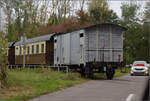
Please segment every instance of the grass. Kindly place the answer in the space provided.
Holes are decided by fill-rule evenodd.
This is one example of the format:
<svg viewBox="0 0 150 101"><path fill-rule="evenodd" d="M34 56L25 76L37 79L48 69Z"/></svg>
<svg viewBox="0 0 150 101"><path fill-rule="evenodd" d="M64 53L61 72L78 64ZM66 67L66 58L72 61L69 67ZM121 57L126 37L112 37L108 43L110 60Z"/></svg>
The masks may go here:
<svg viewBox="0 0 150 101"><path fill-rule="evenodd" d="M123 67L122 72L120 72L121 70L120 69L116 69L115 72L115 77L120 77L126 75L130 73L130 68L124 68Z"/></svg>
<svg viewBox="0 0 150 101"><path fill-rule="evenodd" d="M123 68L121 73L121 70L119 68L115 70L115 74L114 77L120 77L126 75L130 73L130 68ZM94 73L94 78L97 79L106 79L107 77L106 78L106 73L96 73L95 75Z"/></svg>
<svg viewBox="0 0 150 101"><path fill-rule="evenodd" d="M79 74L77 73L70 73L66 74L61 72L51 71L50 71L46 69L21 69L23 70L17 69L13 69L15 70L9 70L7 71L8 75L8 86L0 91L0 101L25 101L32 98L45 94L60 90L64 89L68 87L88 81L87 79L81 78ZM119 69L116 69L115 77L119 77L128 74L130 70L128 67L126 70L128 72L125 72L121 73ZM96 74L95 73L95 77L99 79L105 79L107 75L100 73Z"/></svg>
<svg viewBox="0 0 150 101"><path fill-rule="evenodd" d="M25 101L28 99L32 98L48 93L64 89L68 87L70 87L76 84L79 84L84 82L88 80L81 78L79 74L75 73L71 73L67 74L59 72L51 71L50 71L46 69L42 70L43 69L26 69L22 70L16 69L14 70L8 70L8 87L4 88L1 92L0 90L0 101Z"/></svg>

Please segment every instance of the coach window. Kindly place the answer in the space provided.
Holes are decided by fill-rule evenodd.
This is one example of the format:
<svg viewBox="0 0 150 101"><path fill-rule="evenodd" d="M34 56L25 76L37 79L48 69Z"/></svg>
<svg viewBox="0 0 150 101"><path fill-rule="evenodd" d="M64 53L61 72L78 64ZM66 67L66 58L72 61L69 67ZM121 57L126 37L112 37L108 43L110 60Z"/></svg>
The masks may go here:
<svg viewBox="0 0 150 101"><path fill-rule="evenodd" d="M16 55L19 55L19 50L17 46L15 51Z"/></svg>
<svg viewBox="0 0 150 101"><path fill-rule="evenodd" d="M9 47L7 50L7 57L9 52Z"/></svg>
<svg viewBox="0 0 150 101"><path fill-rule="evenodd" d="M22 55L22 47L20 45L20 55Z"/></svg>
<svg viewBox="0 0 150 101"><path fill-rule="evenodd" d="M44 53L44 44L41 44L41 53Z"/></svg>
<svg viewBox="0 0 150 101"><path fill-rule="evenodd" d="M34 54L34 45L32 45L32 54Z"/></svg>
<svg viewBox="0 0 150 101"><path fill-rule="evenodd" d="M36 45L36 53L39 53L39 45Z"/></svg>
<svg viewBox="0 0 150 101"><path fill-rule="evenodd" d="M30 54L30 46L28 46L27 49L27 54Z"/></svg>

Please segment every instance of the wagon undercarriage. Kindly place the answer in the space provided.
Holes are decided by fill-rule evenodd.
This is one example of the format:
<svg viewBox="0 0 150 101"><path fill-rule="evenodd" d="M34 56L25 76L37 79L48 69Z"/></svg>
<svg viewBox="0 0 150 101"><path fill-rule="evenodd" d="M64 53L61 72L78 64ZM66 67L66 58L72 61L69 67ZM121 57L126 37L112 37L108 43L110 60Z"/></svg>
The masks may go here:
<svg viewBox="0 0 150 101"><path fill-rule="evenodd" d="M86 63L85 67L82 63L80 66L80 72L81 76L83 76L89 78L93 78L94 73L106 73L106 75L108 79L112 79L114 74L115 73L111 74L107 73L109 67L111 67L111 68L113 72L116 68L120 67L123 67L123 62L88 62L90 63ZM111 76L111 77L108 76L112 75Z"/></svg>

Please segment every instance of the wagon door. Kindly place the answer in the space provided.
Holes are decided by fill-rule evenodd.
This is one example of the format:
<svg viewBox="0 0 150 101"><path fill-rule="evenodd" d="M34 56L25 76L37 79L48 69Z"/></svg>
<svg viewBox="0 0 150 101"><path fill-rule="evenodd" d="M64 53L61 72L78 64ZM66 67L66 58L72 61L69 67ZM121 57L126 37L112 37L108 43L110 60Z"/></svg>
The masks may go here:
<svg viewBox="0 0 150 101"><path fill-rule="evenodd" d="M81 33L79 34L80 38L80 64L83 64L84 62L84 33Z"/></svg>
<svg viewBox="0 0 150 101"><path fill-rule="evenodd" d="M63 50L63 62L64 64L68 64L69 66L70 62L70 33L68 34L63 35L63 44L62 44L64 49Z"/></svg>

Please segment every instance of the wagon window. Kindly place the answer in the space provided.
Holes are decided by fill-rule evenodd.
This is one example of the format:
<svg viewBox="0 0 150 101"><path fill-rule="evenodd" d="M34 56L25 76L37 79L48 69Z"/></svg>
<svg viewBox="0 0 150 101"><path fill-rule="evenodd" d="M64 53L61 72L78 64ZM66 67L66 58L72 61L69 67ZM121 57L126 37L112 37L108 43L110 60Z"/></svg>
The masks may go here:
<svg viewBox="0 0 150 101"><path fill-rule="evenodd" d="M34 45L32 45L32 54L34 54Z"/></svg>
<svg viewBox="0 0 150 101"><path fill-rule="evenodd" d="M41 44L41 52L44 53L44 44Z"/></svg>
<svg viewBox="0 0 150 101"><path fill-rule="evenodd" d="M55 38L54 43L57 43L57 40Z"/></svg>
<svg viewBox="0 0 150 101"><path fill-rule="evenodd" d="M36 45L36 53L39 53L39 45Z"/></svg>
<svg viewBox="0 0 150 101"><path fill-rule="evenodd" d="M80 33L80 37L84 37L83 33Z"/></svg>
<svg viewBox="0 0 150 101"><path fill-rule="evenodd" d="M27 54L30 54L30 46L28 46L27 49Z"/></svg>

